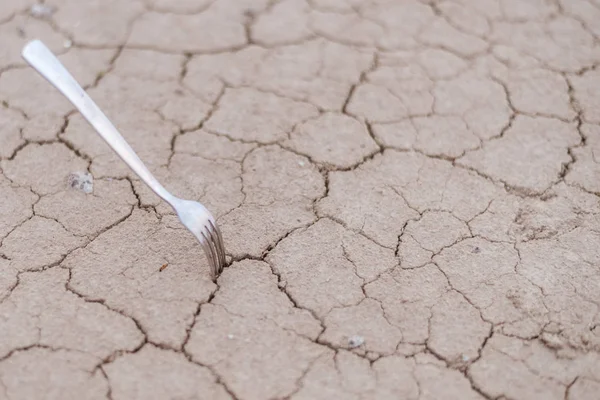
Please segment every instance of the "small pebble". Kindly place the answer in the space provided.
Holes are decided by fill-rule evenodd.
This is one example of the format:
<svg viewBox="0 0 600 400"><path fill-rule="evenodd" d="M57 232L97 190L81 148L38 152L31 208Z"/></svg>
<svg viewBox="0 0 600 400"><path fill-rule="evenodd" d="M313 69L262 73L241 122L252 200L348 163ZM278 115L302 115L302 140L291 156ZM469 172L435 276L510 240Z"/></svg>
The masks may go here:
<svg viewBox="0 0 600 400"><path fill-rule="evenodd" d="M300 161L298 162L299 166L304 166L305 164L305 162L304 161Z"/></svg>
<svg viewBox="0 0 600 400"><path fill-rule="evenodd" d="M365 341L363 337L358 335L354 335L348 339L348 344L350 348L353 348L360 347Z"/></svg>
<svg viewBox="0 0 600 400"><path fill-rule="evenodd" d="M67 179L67 183L70 188L81 191L88 194L93 192L93 177L90 173L86 172L76 172L69 175Z"/></svg>
<svg viewBox="0 0 600 400"><path fill-rule="evenodd" d="M30 10L30 14L32 17L39 18L50 18L54 12L54 8L48 5L44 4L35 4L31 6Z"/></svg>
<svg viewBox="0 0 600 400"><path fill-rule="evenodd" d="M230 340L234 338L234 335L230 334L227 335L228 339L230 339Z"/></svg>
<svg viewBox="0 0 600 400"><path fill-rule="evenodd" d="M72 42L71 40L65 40L63 44L63 47L69 49L67 48L71 48L73 43Z"/></svg>

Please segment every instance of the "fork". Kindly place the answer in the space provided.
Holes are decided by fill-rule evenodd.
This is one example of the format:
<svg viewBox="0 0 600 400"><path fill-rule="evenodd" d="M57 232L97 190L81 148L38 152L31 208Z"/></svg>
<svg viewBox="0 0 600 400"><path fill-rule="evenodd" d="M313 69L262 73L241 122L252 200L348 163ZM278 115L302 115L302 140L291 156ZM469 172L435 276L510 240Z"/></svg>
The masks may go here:
<svg viewBox="0 0 600 400"><path fill-rule="evenodd" d="M22 50L22 57L39 73L62 93L78 110L105 141L134 172L161 198L165 201L174 209L183 225L196 237L202 246L210 267L211 278L214 282L221 272L226 262L224 246L222 236L215 219L205 207L198 202L183 199L176 197L166 190L152 174L111 122L49 49L39 40L32 40Z"/></svg>

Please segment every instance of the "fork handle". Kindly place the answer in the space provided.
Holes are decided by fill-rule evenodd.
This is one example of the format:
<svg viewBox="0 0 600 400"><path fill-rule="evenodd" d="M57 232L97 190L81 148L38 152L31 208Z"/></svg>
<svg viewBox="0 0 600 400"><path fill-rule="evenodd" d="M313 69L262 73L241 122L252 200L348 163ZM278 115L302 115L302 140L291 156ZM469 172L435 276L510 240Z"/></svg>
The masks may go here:
<svg viewBox="0 0 600 400"><path fill-rule="evenodd" d="M105 141L136 174L159 196L173 207L177 199L164 188L152 174L111 122L49 49L40 40L33 40L26 45L22 52L23 58L39 73L61 92L79 111Z"/></svg>

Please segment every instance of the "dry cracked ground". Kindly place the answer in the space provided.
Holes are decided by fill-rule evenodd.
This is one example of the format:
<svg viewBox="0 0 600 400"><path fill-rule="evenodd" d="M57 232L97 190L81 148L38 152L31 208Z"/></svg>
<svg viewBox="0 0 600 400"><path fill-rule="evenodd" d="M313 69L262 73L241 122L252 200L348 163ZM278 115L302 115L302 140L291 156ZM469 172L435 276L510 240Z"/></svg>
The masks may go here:
<svg viewBox="0 0 600 400"><path fill-rule="evenodd" d="M92 0L46 0L42 6L31 0L0 1L0 399L462 399L598 399L600 385L600 0ZM199 246L168 209L117 158L67 102L19 58L22 45L40 37L84 85L156 175L177 195L202 201L217 217L224 234L230 264L214 284Z"/></svg>

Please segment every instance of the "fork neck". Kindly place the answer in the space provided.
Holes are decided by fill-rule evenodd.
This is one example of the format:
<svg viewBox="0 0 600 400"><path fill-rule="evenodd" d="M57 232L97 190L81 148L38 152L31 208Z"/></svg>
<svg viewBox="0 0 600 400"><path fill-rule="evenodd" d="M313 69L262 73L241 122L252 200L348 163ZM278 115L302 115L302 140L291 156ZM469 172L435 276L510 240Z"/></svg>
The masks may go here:
<svg viewBox="0 0 600 400"><path fill-rule="evenodd" d="M151 189L162 199L169 204L172 208L176 208L180 200L180 199L173 195L168 191L152 176L152 178L147 180L145 181Z"/></svg>

